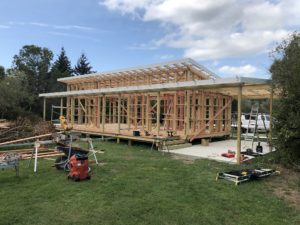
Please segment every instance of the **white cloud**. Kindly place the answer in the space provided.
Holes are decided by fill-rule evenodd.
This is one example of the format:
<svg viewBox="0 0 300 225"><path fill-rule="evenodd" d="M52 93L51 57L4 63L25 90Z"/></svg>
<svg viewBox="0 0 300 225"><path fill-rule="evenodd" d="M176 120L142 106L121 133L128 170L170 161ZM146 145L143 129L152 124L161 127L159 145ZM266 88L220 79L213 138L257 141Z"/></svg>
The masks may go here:
<svg viewBox="0 0 300 225"><path fill-rule="evenodd" d="M46 23L36 22L19 22L11 21L10 20L9 25L22 26L24 26L29 25L38 27L47 28L57 29L64 30L78 30L87 31L91 31L95 30L95 28L86 26L74 25L59 25Z"/></svg>
<svg viewBox="0 0 300 225"><path fill-rule="evenodd" d="M162 60L169 60L173 58L174 58L176 57L172 54L165 54L163 55L157 55L158 58Z"/></svg>
<svg viewBox="0 0 300 225"><path fill-rule="evenodd" d="M246 75L251 74L257 71L257 68L249 64L246 65L237 67L231 66L226 65L219 68L219 72L220 72L231 75Z"/></svg>
<svg viewBox="0 0 300 225"><path fill-rule="evenodd" d="M47 33L53 35L57 36L61 36L73 38L80 39L88 40L96 42L101 42L101 40L94 38L91 37L86 35L79 35L66 33L60 32L49 32Z"/></svg>
<svg viewBox="0 0 300 225"><path fill-rule="evenodd" d="M59 25L44 23L35 22L31 22L30 25L42 27L48 27L56 29L71 30L71 29L84 30L89 31L94 30L94 28L85 26L73 25Z"/></svg>
<svg viewBox="0 0 300 225"><path fill-rule="evenodd" d="M154 43L143 43L139 44L135 44L131 46L128 47L128 49L133 50L154 50L158 49L158 46Z"/></svg>
<svg viewBox="0 0 300 225"><path fill-rule="evenodd" d="M10 28L10 26L4 25L0 25L0 29L6 29Z"/></svg>
<svg viewBox="0 0 300 225"><path fill-rule="evenodd" d="M249 0L245 1L237 0L218 0L214 1L208 0L133 0L103 0L99 3L107 8L107 9L117 11L124 15L128 14L145 21L156 21L163 25L166 29L167 34L159 39L151 42L155 42L157 46L165 46L174 48L183 49L185 57L191 57L202 60L207 59L220 59L228 57L236 57L255 54L268 51L274 43L282 40L289 33L300 27L300 1L292 0L279 0L275 1L267 0Z"/></svg>

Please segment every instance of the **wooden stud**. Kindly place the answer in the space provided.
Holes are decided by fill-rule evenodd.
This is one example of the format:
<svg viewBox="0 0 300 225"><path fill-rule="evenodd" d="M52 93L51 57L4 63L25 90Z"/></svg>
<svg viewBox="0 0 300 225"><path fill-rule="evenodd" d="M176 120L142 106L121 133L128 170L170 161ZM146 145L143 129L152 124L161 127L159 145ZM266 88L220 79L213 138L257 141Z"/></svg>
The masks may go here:
<svg viewBox="0 0 300 225"><path fill-rule="evenodd" d="M186 136L189 135L190 131L190 110L191 106L190 101L190 91L186 91L186 102L185 107L186 105L185 109L186 107L185 114L185 124L184 133Z"/></svg>
<svg viewBox="0 0 300 225"><path fill-rule="evenodd" d="M157 92L157 116L156 120L157 124L157 136L159 136L160 132L160 112L161 114L160 106L161 108L160 99L160 92Z"/></svg>
<svg viewBox="0 0 300 225"><path fill-rule="evenodd" d="M117 116L118 120L117 118L118 126L118 131L117 129L118 134L120 134L120 130L121 116L121 94L118 94L118 107Z"/></svg>
<svg viewBox="0 0 300 225"><path fill-rule="evenodd" d="M137 116L138 112L138 99L137 94L135 94L134 99L134 129L137 129L138 124L137 120L138 114Z"/></svg>
<svg viewBox="0 0 300 225"><path fill-rule="evenodd" d="M84 100L85 113L84 116L85 125L89 124L88 123L88 100L86 97Z"/></svg>
<svg viewBox="0 0 300 225"><path fill-rule="evenodd" d="M43 120L46 121L46 98L43 98Z"/></svg>
<svg viewBox="0 0 300 225"><path fill-rule="evenodd" d="M132 96L128 95L127 108L127 122L128 130L130 130L131 124L131 112L130 114L131 110L131 97Z"/></svg>
<svg viewBox="0 0 300 225"><path fill-rule="evenodd" d="M173 125L172 127L173 131L176 131L177 127L178 111L177 107L178 99L177 92L175 92L173 98Z"/></svg>
<svg viewBox="0 0 300 225"><path fill-rule="evenodd" d="M150 125L149 120L149 115L151 115L151 112L149 112L150 106L150 96L148 93L146 96L146 116L145 114L146 120L146 129L149 133L150 130L149 123Z"/></svg>
<svg viewBox="0 0 300 225"><path fill-rule="evenodd" d="M98 102L97 107L98 105L96 114L97 116L97 127L100 128L100 124L101 112L101 96L97 96L97 98Z"/></svg>
<svg viewBox="0 0 300 225"><path fill-rule="evenodd" d="M242 114L241 110L242 94L242 86L239 86L238 89L238 106L237 123L237 155L236 153L237 160L237 164L240 164L241 162L241 153L240 155L241 149L241 118Z"/></svg>
<svg viewBox="0 0 300 225"><path fill-rule="evenodd" d="M102 97L102 132L105 132L105 126L106 112L106 97L104 94Z"/></svg>
<svg viewBox="0 0 300 225"><path fill-rule="evenodd" d="M269 105L269 116L270 114L269 121L270 121L269 126L269 152L271 152L273 147L272 132L273 120L272 122L273 118L273 97L274 93L273 86L271 86L270 97L269 102L270 100Z"/></svg>
<svg viewBox="0 0 300 225"><path fill-rule="evenodd" d="M73 127L74 123L74 116L75 104L74 97L71 97L71 124Z"/></svg>
<svg viewBox="0 0 300 225"><path fill-rule="evenodd" d="M60 101L60 115L63 115L63 98L61 98Z"/></svg>

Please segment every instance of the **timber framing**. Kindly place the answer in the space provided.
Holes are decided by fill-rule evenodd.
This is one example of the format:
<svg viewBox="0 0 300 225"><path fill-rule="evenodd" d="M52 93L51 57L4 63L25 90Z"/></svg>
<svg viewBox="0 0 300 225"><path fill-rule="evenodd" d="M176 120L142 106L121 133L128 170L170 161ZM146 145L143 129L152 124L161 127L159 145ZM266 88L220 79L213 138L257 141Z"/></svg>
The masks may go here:
<svg viewBox="0 0 300 225"><path fill-rule="evenodd" d="M168 137L171 131L177 137L191 142L195 139L229 135L231 128L231 107L232 99L237 98L240 102L243 97L256 99L269 98L272 92L271 81L267 79L248 78L244 77L221 78L191 59L184 59L169 62L125 69L58 79L67 85L67 92L43 93L38 96L45 98L61 98L61 107L66 107L66 118L75 130L125 138L129 140L138 139L142 141L154 139L158 137ZM139 131L140 136L135 136L134 131ZM45 115L46 100L44 101L44 119Z"/></svg>

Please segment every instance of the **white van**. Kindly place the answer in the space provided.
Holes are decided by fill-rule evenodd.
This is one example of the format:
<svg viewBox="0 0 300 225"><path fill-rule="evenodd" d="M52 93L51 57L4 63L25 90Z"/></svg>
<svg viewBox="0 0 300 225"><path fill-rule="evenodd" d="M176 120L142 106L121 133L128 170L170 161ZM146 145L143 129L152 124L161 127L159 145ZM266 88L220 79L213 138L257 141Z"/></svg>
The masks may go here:
<svg viewBox="0 0 300 225"><path fill-rule="evenodd" d="M265 130L269 131L270 127L270 116L267 114L258 114L257 123L257 130L260 131L265 131ZM246 132L249 127L251 133L252 132L253 132L255 128L255 117L253 116L249 125L250 114L242 114L241 118L241 122L242 132ZM236 119L233 118L232 121L232 127L237 127L236 123Z"/></svg>

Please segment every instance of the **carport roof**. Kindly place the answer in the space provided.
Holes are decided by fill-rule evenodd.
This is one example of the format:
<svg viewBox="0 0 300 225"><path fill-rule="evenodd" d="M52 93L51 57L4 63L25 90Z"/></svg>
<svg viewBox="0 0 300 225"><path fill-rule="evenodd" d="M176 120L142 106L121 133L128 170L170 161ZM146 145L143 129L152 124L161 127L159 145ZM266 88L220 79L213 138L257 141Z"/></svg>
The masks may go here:
<svg viewBox="0 0 300 225"><path fill-rule="evenodd" d="M269 79L265 79L246 77L232 77L230 78L220 78L205 80L186 81L182 82L145 85L135 86L120 87L110 88L104 88L87 90L67 91L63 92L45 93L39 95L39 97L49 98L53 98L73 96L78 96L97 95L108 94L131 93L155 92L162 91L187 90L203 89L208 90L214 92L222 93L226 95L237 96L238 91L238 87L243 86L243 96L247 98L260 99L265 98L269 98L272 89L271 80Z"/></svg>

